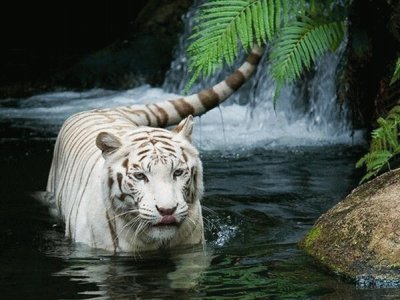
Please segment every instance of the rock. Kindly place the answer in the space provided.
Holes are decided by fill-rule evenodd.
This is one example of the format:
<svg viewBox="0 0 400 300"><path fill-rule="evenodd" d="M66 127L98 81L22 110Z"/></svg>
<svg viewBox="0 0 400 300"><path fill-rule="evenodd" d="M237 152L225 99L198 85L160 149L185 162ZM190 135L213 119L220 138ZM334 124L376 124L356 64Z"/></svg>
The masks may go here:
<svg viewBox="0 0 400 300"><path fill-rule="evenodd" d="M172 50L176 42L175 37L171 37L164 35L154 35L138 34L133 39L115 43L103 49L85 57L75 65L63 72L60 72L54 76L54 82L53 86L59 86L74 89L88 89L96 87L118 90L119 89L128 89L146 83L157 86L161 85L172 60ZM163 47L159 47L160 43Z"/></svg>
<svg viewBox="0 0 400 300"><path fill-rule="evenodd" d="M298 246L333 272L352 280L363 286L397 286L400 281L400 168L386 173L358 187L342 201L320 217L312 228L300 242Z"/></svg>
<svg viewBox="0 0 400 300"><path fill-rule="evenodd" d="M146 5L141 11L135 21L135 27L140 28L140 32L150 34L166 34L171 36L175 36L177 32L182 31L182 16L190 7L194 1L192 0L148 0Z"/></svg>

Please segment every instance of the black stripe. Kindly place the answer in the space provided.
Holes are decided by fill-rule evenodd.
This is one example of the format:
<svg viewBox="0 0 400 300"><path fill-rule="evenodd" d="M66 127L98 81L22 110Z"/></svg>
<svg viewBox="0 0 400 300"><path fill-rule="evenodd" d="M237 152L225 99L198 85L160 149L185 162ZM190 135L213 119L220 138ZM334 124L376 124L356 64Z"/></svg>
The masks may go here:
<svg viewBox="0 0 400 300"><path fill-rule="evenodd" d="M115 228L114 229L115 223L115 218L114 220L114 227L109 217L108 212L106 212L106 217L110 231L111 238L114 246L114 252L115 252L118 246L119 241L118 240L118 236L116 235Z"/></svg>
<svg viewBox="0 0 400 300"><path fill-rule="evenodd" d="M165 127L167 125L169 117L168 118L168 113L161 107L156 104L153 104L157 109L160 116L160 127Z"/></svg>
<svg viewBox="0 0 400 300"><path fill-rule="evenodd" d="M127 158L123 161L122 165L126 170L126 174L128 171L128 169L129 159Z"/></svg>
<svg viewBox="0 0 400 300"><path fill-rule="evenodd" d="M152 150L149 149L144 149L146 150L143 150L136 154L138 155L138 156L148 152Z"/></svg>
<svg viewBox="0 0 400 300"><path fill-rule="evenodd" d="M123 176L122 174L118 172L117 175L117 180L120 191L122 192L122 182Z"/></svg>
<svg viewBox="0 0 400 300"><path fill-rule="evenodd" d="M181 98L180 99L172 100L170 100L170 101L179 115L182 119L188 117L189 115L193 115L195 114L194 107L188 102L185 99Z"/></svg>
<svg viewBox="0 0 400 300"><path fill-rule="evenodd" d="M175 149L166 147L162 147L162 149L175 153Z"/></svg>
<svg viewBox="0 0 400 300"><path fill-rule="evenodd" d="M111 177L109 177L108 180L108 185L109 189L111 189L114 182L114 179Z"/></svg>
<svg viewBox="0 0 400 300"><path fill-rule="evenodd" d="M198 93L198 98L199 96L200 101L204 107L207 111L219 105L219 101L220 101L218 94L211 88L207 90L204 90Z"/></svg>
<svg viewBox="0 0 400 300"><path fill-rule="evenodd" d="M228 86L233 90L235 91L240 88L245 81L245 78L243 74L240 70L237 70L229 76L225 81Z"/></svg>

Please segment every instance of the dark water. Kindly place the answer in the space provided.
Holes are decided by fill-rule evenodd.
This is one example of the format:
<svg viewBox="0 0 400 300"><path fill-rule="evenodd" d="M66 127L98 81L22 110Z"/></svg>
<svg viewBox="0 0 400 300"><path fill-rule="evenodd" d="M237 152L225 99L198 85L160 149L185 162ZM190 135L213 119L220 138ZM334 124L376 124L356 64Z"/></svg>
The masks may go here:
<svg viewBox="0 0 400 300"><path fill-rule="evenodd" d="M45 209L28 196L30 192L44 188L50 163L54 137L49 138L40 133L21 128L15 129L4 123L1 128L0 155L1 171L0 250L0 283L1 299L393 299L400 298L400 289L362 289L351 283L347 283L319 267L314 261L297 248L297 243L317 218L355 187L360 177L353 167L363 148L346 146L329 146L294 148L271 150L257 148L237 154L217 152L203 152L206 193L204 200L208 246L213 254L210 264L190 288L176 286L172 275L177 267L175 261L162 252L152 257L133 258L128 255L116 256L75 245L64 239L62 229L49 218Z"/></svg>

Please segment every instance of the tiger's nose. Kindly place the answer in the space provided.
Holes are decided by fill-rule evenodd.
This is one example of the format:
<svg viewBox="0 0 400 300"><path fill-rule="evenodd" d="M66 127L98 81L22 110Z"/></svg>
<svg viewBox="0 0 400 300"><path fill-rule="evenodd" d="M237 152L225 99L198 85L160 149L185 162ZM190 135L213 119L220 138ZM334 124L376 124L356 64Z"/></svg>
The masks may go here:
<svg viewBox="0 0 400 300"><path fill-rule="evenodd" d="M167 208L159 207L156 205L156 208L158 212L159 212L161 216L165 216L172 215L176 210L178 206L178 203L175 207L171 208Z"/></svg>

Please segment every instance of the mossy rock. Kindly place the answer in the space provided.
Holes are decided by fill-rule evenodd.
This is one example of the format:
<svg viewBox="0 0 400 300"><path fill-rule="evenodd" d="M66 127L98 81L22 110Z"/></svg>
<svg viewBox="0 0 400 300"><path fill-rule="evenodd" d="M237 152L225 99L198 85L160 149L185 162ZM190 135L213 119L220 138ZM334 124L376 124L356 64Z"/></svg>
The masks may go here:
<svg viewBox="0 0 400 300"><path fill-rule="evenodd" d="M301 248L335 273L363 284L375 284L386 283L391 285L400 283L400 168L384 174L377 178L358 187L342 201L320 217L312 228L299 244Z"/></svg>

